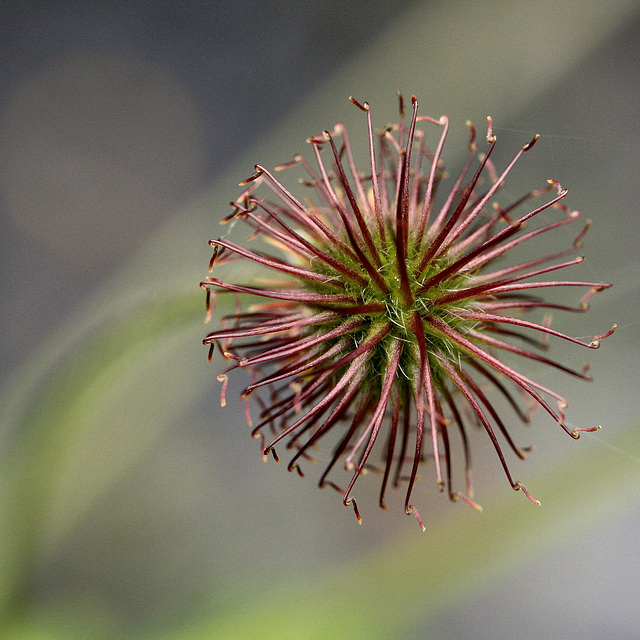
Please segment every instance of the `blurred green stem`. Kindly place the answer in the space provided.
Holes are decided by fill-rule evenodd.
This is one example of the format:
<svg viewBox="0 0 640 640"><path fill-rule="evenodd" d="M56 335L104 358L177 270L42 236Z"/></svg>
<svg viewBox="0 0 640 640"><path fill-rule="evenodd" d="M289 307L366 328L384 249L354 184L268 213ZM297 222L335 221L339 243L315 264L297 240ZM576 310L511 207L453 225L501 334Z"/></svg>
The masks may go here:
<svg viewBox="0 0 640 640"><path fill-rule="evenodd" d="M284 640L342 638L353 640L371 640L403 637L403 621L409 633L416 623L458 602L462 608L468 592L481 590L529 565L553 544L570 546L574 539L588 537L592 524L617 515L625 504L637 502L640 497L640 440L637 429L629 429L605 445L589 436L583 436L582 452L550 469L545 475L531 478L530 485L544 502L539 509L519 495L507 490L500 491L490 500L483 500L484 512L476 515L460 505L456 515L428 525L426 533L416 533L375 552L369 559L360 558L322 577L279 586L224 615L205 618L172 636L172 640L233 640L244 638ZM620 488L612 493L611 486Z"/></svg>
<svg viewBox="0 0 640 640"><path fill-rule="evenodd" d="M152 388L164 388L163 371L148 372L151 359L169 341L174 341L187 331L189 340L193 340L193 328L201 326L203 314L203 293L195 287L193 293L172 295L169 303L159 298L132 309L126 308L108 323L101 324L83 343L70 350L51 372L21 418L21 427L3 471L0 517L3 524L0 545L0 621L20 613L25 601L24 595L36 563L67 534L75 522L84 515L157 435L175 416L176 409L188 403L193 396L188 387L174 390L181 395L179 403L159 403L151 425L144 424L145 413L140 407L155 400ZM108 456L109 467L101 473L99 456L91 461L91 450L79 455L73 448L85 439L85 432L94 427L108 429L107 438L116 439L123 428L125 433L114 456ZM72 483L73 494L63 505L53 497L60 492L61 476L74 462L80 473L90 470L78 483ZM124 391L118 387L119 378L131 379L134 385ZM113 424L123 414L127 415L122 425ZM161 364L167 371L175 362L169 361Z"/></svg>

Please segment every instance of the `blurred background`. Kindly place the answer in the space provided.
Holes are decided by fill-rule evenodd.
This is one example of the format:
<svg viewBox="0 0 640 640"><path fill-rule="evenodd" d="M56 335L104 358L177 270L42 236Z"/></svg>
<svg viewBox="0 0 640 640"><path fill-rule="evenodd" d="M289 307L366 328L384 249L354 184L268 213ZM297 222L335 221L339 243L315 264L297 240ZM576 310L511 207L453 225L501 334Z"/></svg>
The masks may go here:
<svg viewBox="0 0 640 640"><path fill-rule="evenodd" d="M0 247L2 330L0 337L0 629L7 638L508 638L639 638L640 453L638 376L640 329L637 189L640 141L640 9L635 1L512 2L467 0L410 2L315 0L304 2L230 2L0 2ZM287 474L284 465L263 464L236 399L244 380L233 380L223 410L215 377L221 362L206 363L203 292L198 287L211 256L207 244L255 163L274 166L305 150L305 139L340 121L348 125L352 143L366 153L363 116L346 98L370 101L377 127L397 118L396 90L419 97L421 114L451 117L451 136L443 157L454 171L466 154L467 118L482 128L486 114L493 116L499 168L537 131L542 137L508 179L505 201L555 178L571 190L566 203L594 222L583 249L588 259L575 277L615 283L613 289L594 298L589 316L556 318L555 327L586 338L620 325L599 351L589 353L595 380L589 386L540 369L539 380L562 390L570 401L568 420L575 425L603 424L604 430L575 442L540 414L524 437L537 446L527 461L511 467L543 505L539 510L508 486L489 443L478 437L473 443L477 499L485 509L482 515L448 502L427 479L416 490L427 531L422 535L413 518L403 517L400 494L385 513L376 509L377 481L357 485L365 523L360 527L335 492L317 490L318 470L309 468L306 480ZM578 367L584 354L560 346L555 353Z"/></svg>

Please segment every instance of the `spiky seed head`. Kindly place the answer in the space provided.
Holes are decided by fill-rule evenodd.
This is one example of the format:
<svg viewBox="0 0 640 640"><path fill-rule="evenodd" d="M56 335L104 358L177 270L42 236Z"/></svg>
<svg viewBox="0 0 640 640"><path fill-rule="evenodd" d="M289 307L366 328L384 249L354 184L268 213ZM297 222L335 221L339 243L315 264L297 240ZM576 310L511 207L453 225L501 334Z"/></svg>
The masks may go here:
<svg viewBox="0 0 640 640"><path fill-rule="evenodd" d="M570 249L502 266L502 257L538 236L579 221L579 214L560 203L568 193L554 180L503 208L495 198L516 162L535 145L538 135L520 149L500 173L490 161L498 140L489 117L484 151L480 149L471 123L468 159L455 181L446 181L441 155L449 127L449 119L418 116L418 101L412 96L412 116L406 123L401 96L401 122L374 132L368 102L350 101L367 115L369 164L363 172L357 166L344 125L308 138L316 164L315 168L300 155L277 170L299 165L306 172L310 196L300 200L269 170L257 164L226 220L240 220L250 229L250 240L262 239L270 249L248 248L224 236L210 242L214 250L210 271L229 260L244 259L275 273L275 279L249 284L222 281L211 274L202 284L207 293L207 318L212 314L212 293L234 293L240 299L253 300L248 309L223 318L223 328L206 336L210 357L216 345L231 365L219 375L224 406L229 372L239 369L251 371L252 381L242 393L246 401L255 397L258 415L252 434L261 441L261 455L276 457L277 444L295 450L287 467L303 475L300 463L330 432L336 436L330 460L319 482L338 489L361 521L352 489L367 468L381 471L380 506L385 507L386 487L406 482L404 512L413 513L424 526L411 498L419 466L429 459L440 489L478 509L473 500L468 423L479 424L490 438L510 485L538 503L511 474L502 446L524 459L526 448L518 447L489 396L502 396L524 423L533 405L542 408L571 438L600 427L569 428L565 423L566 399L500 360L499 353L515 354L522 362L535 361L587 380L587 367L577 371L543 355L550 337L593 349L616 328L585 342L550 328L550 311L585 312L591 295L610 286L606 283L548 279L548 275L581 263L583 257L568 257L580 248L588 225L581 229ZM453 488L452 438L460 439L465 480L463 491ZM577 305L545 301L539 293L553 289L584 291ZM328 478L339 459L351 476L344 487ZM440 128L434 152L426 148L424 126ZM550 219L529 229L526 224L541 213ZM525 314L537 310L546 314L542 321L527 320ZM371 462L374 447L382 463Z"/></svg>

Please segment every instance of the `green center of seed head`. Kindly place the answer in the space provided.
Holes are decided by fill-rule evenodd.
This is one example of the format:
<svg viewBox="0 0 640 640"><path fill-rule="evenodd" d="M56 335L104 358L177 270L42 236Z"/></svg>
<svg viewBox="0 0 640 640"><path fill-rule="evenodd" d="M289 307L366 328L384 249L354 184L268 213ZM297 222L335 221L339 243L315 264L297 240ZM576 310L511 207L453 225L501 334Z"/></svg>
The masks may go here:
<svg viewBox="0 0 640 640"><path fill-rule="evenodd" d="M363 304L375 301L384 303L385 311L365 315L365 327L357 339L358 344L370 329L377 324L381 326L386 321L392 322L393 327L389 334L376 346L369 362L372 374L370 379L377 387L380 382L380 374L385 368L388 355L394 342L400 340L406 343L398 373L402 377L411 378L411 371L416 368L417 340L411 326L410 317L416 312L423 318L433 315L451 325L459 326L462 321L449 311L446 305L437 306L434 301L441 293L457 289L468 284L468 278L460 275L452 276L430 290L418 292L423 283L433 275L446 267L446 260L437 261L427 267L420 279L413 277L415 265L413 260L408 261L411 287L414 294L414 302L410 305L406 305L400 290L400 280L395 255L388 256L381 270L391 293L384 296L370 279L368 286L352 291ZM436 385L444 376L439 375L443 367L434 355L437 350L451 360L459 361L464 358L465 354L456 343L433 331L427 323L423 323L432 374Z"/></svg>

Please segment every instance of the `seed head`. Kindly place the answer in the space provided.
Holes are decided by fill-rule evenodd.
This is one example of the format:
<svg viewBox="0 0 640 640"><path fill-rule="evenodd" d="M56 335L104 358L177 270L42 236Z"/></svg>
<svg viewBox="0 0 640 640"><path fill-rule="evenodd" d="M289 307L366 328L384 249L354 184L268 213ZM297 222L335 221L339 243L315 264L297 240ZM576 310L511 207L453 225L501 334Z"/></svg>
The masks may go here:
<svg viewBox="0 0 640 640"><path fill-rule="evenodd" d="M582 257L567 258L581 247L588 225L583 226L570 249L502 267L502 256L539 236L578 221L580 215L560 203L568 191L552 180L503 209L494 199L517 160L534 146L538 136L523 146L500 174L490 161L497 142L489 117L485 151L479 153L475 129L470 123L469 157L459 175L448 188L441 155L449 127L449 119L418 116L418 101L412 96L412 115L407 125L400 96L401 122L374 133L369 104L350 101L367 114L369 163L365 171L358 170L345 128L341 124L308 140L317 161L315 169L301 155L276 170L302 166L310 196L301 201L270 171L258 164L225 222L240 219L250 230L250 238L263 246L251 250L224 237L209 241L214 250L209 270L232 260L247 260L275 274L276 278L243 285L208 276L201 286L207 291L208 318L212 311L212 294L234 292L238 300L236 314L222 318L223 327L204 338L210 357L216 345L231 365L220 374L223 406L229 371L246 368L253 376L242 397L255 399L259 416L251 434L260 440L262 455L277 458L276 445L295 450L287 468L303 475L300 464L323 439L333 440L333 452L319 482L339 490L361 520L352 492L357 479L367 470L378 470L381 476L380 506L384 508L387 486L407 483L404 511L422 521L411 499L420 465L430 460L440 490L479 509L473 501L468 426L479 426L489 437L511 486L536 502L520 482L512 478L502 446L524 459L526 449L516 445L489 395L501 396L521 421L527 423L532 406L541 407L571 438L600 427L570 428L565 422L566 399L500 360L500 353L516 354L518 360L539 362L588 381L587 365L580 372L542 355L550 337L593 349L616 328L585 342L550 328L550 311L586 312L590 296L610 286L604 283L540 278L582 262ZM575 289L585 292L576 306L547 301L538 295L546 289ZM453 488L453 438L459 439L465 477L464 492ZM426 148L423 126L440 128L440 135L434 153ZM339 460L349 474L343 487L328 476ZM551 220L526 229L528 221L544 213ZM515 212L536 199L543 202L523 214ZM523 317L537 310L547 315L538 322ZM246 312L240 309L243 298L255 300Z"/></svg>

